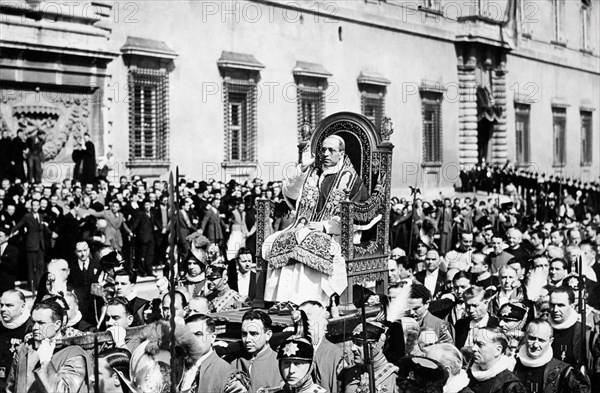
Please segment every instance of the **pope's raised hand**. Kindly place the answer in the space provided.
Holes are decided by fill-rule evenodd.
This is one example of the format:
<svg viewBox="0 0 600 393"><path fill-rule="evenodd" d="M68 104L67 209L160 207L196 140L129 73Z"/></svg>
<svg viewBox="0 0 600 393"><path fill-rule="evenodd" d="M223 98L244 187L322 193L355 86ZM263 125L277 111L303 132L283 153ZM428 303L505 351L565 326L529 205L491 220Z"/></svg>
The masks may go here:
<svg viewBox="0 0 600 393"><path fill-rule="evenodd" d="M313 153L312 155L311 148L310 144L311 143L307 144L302 153L301 160L301 169L304 173L308 167L314 163L315 159L315 157Z"/></svg>

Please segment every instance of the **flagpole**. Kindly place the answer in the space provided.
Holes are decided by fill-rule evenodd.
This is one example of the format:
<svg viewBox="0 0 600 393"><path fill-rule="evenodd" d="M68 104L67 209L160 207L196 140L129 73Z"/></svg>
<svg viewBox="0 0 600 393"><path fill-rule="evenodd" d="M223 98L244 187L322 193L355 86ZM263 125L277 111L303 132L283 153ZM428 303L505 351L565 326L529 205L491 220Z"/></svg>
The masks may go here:
<svg viewBox="0 0 600 393"><path fill-rule="evenodd" d="M413 196L411 216L411 224L409 230L409 240L408 257L412 259L412 253L413 233L414 221L415 207L417 195L421 193L419 188L417 188L418 176L419 171L417 168L417 174L415 180L415 187L408 186L411 190L411 196Z"/></svg>
<svg viewBox="0 0 600 393"><path fill-rule="evenodd" d="M171 393L177 393L177 388L176 371L174 364L176 354L175 335L175 306L176 266L177 262L175 254L175 248L177 245L177 226L179 210L178 211L179 201L178 186L179 178L179 170L176 166L175 181L174 183L173 174L171 171L169 178L169 186L170 190L169 199L171 210L171 217L169 239L169 256L168 260L169 266L169 279L170 317L169 315L170 334L171 376ZM177 259L179 258L179 253L177 253Z"/></svg>

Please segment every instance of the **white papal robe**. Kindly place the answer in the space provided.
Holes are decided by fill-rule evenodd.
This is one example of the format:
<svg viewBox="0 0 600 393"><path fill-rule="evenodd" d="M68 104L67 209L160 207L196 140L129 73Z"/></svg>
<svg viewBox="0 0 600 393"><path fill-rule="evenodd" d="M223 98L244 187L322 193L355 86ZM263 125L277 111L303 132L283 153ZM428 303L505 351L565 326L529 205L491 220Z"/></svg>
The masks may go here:
<svg viewBox="0 0 600 393"><path fill-rule="evenodd" d="M348 284L345 260L341 255L341 249L339 242L341 226L339 216L334 216L320 221L328 235L332 236L334 241L330 243L330 252L333 257L331 274L326 274L303 263L290 263L280 268L274 269L269 266L267 272L264 299L268 301L284 302L289 301L298 305L307 300L316 300L327 306L330 296L335 293L340 294L345 290ZM302 171L299 164L291 177L285 180L282 189L283 194L288 201L296 201L302 196L302 188L311 170ZM281 234L286 231L295 230L297 243L300 244L313 230L303 226L304 224L296 222L292 226L268 236L263 244L262 251L263 260L269 261L271 249L275 240ZM316 185L321 189L323 180L327 175L336 174L342 170L345 163L341 159L335 167L325 168L319 177Z"/></svg>

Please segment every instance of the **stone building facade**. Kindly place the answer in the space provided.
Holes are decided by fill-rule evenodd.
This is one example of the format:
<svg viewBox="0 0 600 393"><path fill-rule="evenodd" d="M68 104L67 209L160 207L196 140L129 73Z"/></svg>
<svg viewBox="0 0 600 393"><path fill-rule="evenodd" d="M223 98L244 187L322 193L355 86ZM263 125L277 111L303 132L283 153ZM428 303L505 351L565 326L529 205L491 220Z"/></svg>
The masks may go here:
<svg viewBox="0 0 600 393"><path fill-rule="evenodd" d="M176 166L188 177L197 179L262 177L268 180L283 178L296 159L299 136L329 114L341 111L362 112L380 127L386 115L394 121L394 155L392 187L399 192L409 185L449 188L457 181L459 168L472 166L484 161L503 165L508 159L532 170L595 181L600 174L599 108L600 104L600 4L587 0L477 0L462 2L443 0L272 1L268 0L245 1L59 2L39 1L0 2L1 93L0 110L3 129L48 129L46 180L68 175L71 151L85 131L90 131L100 156L110 150L114 154L115 176L133 173L162 178Z"/></svg>

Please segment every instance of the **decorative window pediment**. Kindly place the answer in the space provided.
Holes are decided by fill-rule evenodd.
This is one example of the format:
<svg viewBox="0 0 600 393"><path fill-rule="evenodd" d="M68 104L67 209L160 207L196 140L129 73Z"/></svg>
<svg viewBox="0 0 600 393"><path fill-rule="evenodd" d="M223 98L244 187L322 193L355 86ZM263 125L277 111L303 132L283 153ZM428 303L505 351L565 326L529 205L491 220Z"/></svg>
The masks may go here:
<svg viewBox="0 0 600 393"><path fill-rule="evenodd" d="M317 63L313 63L302 61L298 61L293 69L293 73L295 77L300 77L317 78L326 79L332 76L330 72L325 69L323 65Z"/></svg>
<svg viewBox="0 0 600 393"><path fill-rule="evenodd" d="M262 63L255 59L254 55L233 52L223 51L220 57L217 62L218 67L222 69L234 69L252 71L258 72L266 67Z"/></svg>
<svg viewBox="0 0 600 393"><path fill-rule="evenodd" d="M123 55L134 55L138 56L171 59L178 57L178 54L173 50L163 41L154 40L145 38L128 36L125 44L120 49Z"/></svg>

